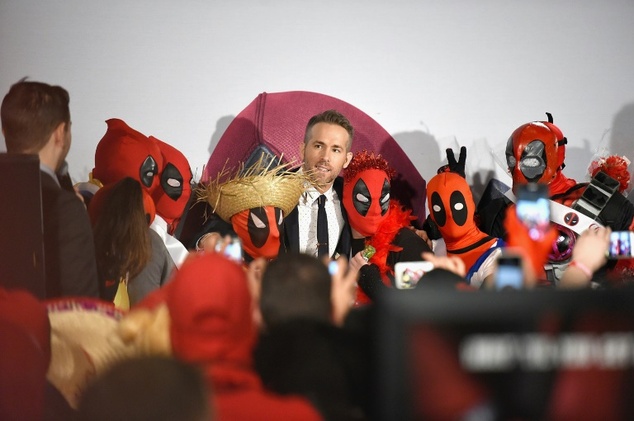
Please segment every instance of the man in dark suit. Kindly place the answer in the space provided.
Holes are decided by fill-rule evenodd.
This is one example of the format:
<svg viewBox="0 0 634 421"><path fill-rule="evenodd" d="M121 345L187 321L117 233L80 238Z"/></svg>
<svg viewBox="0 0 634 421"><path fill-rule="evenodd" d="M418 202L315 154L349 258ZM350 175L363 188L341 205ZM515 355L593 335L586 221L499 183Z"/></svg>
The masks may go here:
<svg viewBox="0 0 634 421"><path fill-rule="evenodd" d="M343 186L343 181L339 176L342 169L347 167L353 156L351 151L354 129L346 117L334 110L328 110L314 116L308 122L300 152L303 162L301 171L313 173L314 185L301 196L297 207L284 220L283 248L287 251L305 253L317 256L326 255L333 257L340 255L349 256L351 248L351 235L346 214L341 201ZM319 197L325 195L323 205L327 219L328 231L327 247L318 240L317 220L319 211ZM320 243L326 250L320 253Z"/></svg>
<svg viewBox="0 0 634 421"><path fill-rule="evenodd" d="M42 212L44 232L44 256L46 279L46 298L63 296L87 296L98 297L97 273L92 232L85 206L76 194L63 188L56 174L63 165L71 144L71 123L69 107L69 94L64 88L43 83L27 81L23 79L12 86L3 100L0 112L3 133L8 154L34 154L39 155L42 199Z"/></svg>

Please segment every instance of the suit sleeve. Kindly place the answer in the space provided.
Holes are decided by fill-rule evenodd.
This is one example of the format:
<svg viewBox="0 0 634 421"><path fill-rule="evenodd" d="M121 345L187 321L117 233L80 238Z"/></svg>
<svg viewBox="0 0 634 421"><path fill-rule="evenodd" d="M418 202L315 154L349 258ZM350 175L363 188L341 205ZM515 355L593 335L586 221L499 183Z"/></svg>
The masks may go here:
<svg viewBox="0 0 634 421"><path fill-rule="evenodd" d="M97 269L96 265L94 244L92 230L85 207L73 193L65 192L58 197L58 208L60 212L56 215L59 219L58 227L59 245L59 270L62 296L76 296L99 297Z"/></svg>

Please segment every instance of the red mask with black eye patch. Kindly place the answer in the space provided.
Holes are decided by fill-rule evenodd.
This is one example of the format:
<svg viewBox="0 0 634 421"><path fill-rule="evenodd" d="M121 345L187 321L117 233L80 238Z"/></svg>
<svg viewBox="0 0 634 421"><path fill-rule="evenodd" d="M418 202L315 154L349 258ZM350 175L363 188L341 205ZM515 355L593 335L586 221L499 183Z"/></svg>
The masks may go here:
<svg viewBox="0 0 634 421"><path fill-rule="evenodd" d="M385 171L374 169L368 169L358 173L354 178L345 181L343 191L343 202L351 227L362 235L367 237L375 234L379 226L387 216L390 202L390 183L389 178Z"/></svg>
<svg viewBox="0 0 634 421"><path fill-rule="evenodd" d="M281 209L271 206L267 206L244 210L232 216L231 221L234 230L241 240L244 252L253 258L263 257L267 259L271 259L276 258L279 252L280 244L280 238L283 231L282 223L283 221L283 214Z"/></svg>
<svg viewBox="0 0 634 421"><path fill-rule="evenodd" d="M463 177L455 173L445 172L436 175L429 182L427 186L427 199L431 218L436 223L447 246L447 255L456 255L464 261L467 268L471 267L483 252L491 246L496 240L478 229L474 221L475 203L469 185Z"/></svg>
<svg viewBox="0 0 634 421"><path fill-rule="evenodd" d="M161 152L164 163L163 168L160 174L160 186L154 190L152 196L156 204L156 210L158 214L170 224L181 217L183 213L191 195L191 187L192 175L189 163L185 156L178 150L170 145L150 135L149 139L157 144Z"/></svg>

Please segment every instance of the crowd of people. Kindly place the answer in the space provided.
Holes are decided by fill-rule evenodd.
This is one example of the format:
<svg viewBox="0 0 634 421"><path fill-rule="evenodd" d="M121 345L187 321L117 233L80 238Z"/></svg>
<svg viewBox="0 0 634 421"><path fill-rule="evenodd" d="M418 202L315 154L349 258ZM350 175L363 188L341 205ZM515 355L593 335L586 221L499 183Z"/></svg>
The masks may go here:
<svg viewBox="0 0 634 421"><path fill-rule="evenodd" d="M217 178L194 183L185 156L167 143L134 130L120 119L109 119L107 132L97 147L90 189L73 187L63 175L72 138L69 93L62 87L21 79L3 98L0 117L8 154L35 154L40 161L45 268L45 296L36 297L25 290L0 288L0 419L14 419L353 420L376 419L377 406L374 345L375 308L384 294L414 292L396 291L395 268L399 262L429 261L434 267L411 288L423 292L433 285L458 292L496 290L500 257L516 256L522 272L522 289L571 289L616 288L632 280L630 259L608 260L611 231L634 231L634 206L623 196L628 184L607 165L598 165L590 183L579 183L564 176L566 138L551 119L524 124L510 135L505 155L514 182L509 192L477 206L465 176L466 148L462 148L458 158L448 149L447 162L427 184L428 219L415 225L413 212L389 194L395 170L377 151L351 151L355 132L349 120L337 110L326 110L307 121L304 140L298 139L302 164L297 168L266 157L219 174ZM533 235L516 211L514 193L531 182L548 185L552 223L538 236ZM443 419L466 419L471 408L438 405L435 412ZM196 206L205 208L205 221L192 228L186 211ZM91 333L89 338L68 322L71 317Z"/></svg>

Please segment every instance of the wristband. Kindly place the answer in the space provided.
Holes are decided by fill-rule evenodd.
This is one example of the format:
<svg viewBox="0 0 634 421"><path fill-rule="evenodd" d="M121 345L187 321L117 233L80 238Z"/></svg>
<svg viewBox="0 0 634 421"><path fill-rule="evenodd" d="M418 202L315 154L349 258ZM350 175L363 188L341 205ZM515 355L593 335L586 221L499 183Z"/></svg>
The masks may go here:
<svg viewBox="0 0 634 421"><path fill-rule="evenodd" d="M592 279L593 275L593 272L584 264L579 262L579 261L574 260L570 263L570 267L571 266L577 267L580 270L586 275L588 279Z"/></svg>

